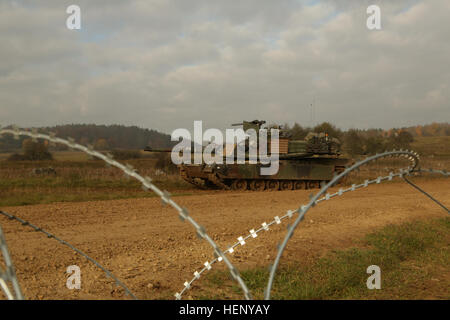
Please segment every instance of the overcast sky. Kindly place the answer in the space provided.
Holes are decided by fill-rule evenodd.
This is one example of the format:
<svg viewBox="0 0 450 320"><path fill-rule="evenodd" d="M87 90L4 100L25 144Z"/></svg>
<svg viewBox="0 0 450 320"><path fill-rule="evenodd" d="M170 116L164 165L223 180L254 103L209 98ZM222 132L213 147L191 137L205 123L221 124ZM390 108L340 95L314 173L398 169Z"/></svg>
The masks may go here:
<svg viewBox="0 0 450 320"><path fill-rule="evenodd" d="M204 127L224 128L241 120L265 119L269 122L311 124L310 104L315 100L315 122L329 121L342 128L398 127L450 120L450 0L371 0L337 0L333 1L265 0L218 1L214 0L90 0L18 1L0 0L0 125L17 124L24 127L76 123L119 124L136 125L169 133L176 128L192 128L194 120L204 120ZM367 8L371 4L380 5L382 30L372 32L366 28ZM81 6L81 30L68 30L66 26L66 8L72 4Z"/></svg>

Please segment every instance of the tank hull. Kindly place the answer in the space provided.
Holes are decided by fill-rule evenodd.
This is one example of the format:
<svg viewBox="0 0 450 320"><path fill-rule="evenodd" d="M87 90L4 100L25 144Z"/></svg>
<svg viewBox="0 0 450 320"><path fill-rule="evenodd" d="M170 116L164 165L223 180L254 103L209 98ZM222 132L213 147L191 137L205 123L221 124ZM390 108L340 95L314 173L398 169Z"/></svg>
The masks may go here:
<svg viewBox="0 0 450 320"><path fill-rule="evenodd" d="M187 181L201 188L212 189L225 189L246 190L248 189L257 191L268 190L281 190L304 189L318 188L326 182L330 181L336 173L342 172L349 163L350 159L327 157L312 157L312 158L280 160L278 173L270 176L260 175L262 164L244 164L182 165L180 167L181 176Z"/></svg>

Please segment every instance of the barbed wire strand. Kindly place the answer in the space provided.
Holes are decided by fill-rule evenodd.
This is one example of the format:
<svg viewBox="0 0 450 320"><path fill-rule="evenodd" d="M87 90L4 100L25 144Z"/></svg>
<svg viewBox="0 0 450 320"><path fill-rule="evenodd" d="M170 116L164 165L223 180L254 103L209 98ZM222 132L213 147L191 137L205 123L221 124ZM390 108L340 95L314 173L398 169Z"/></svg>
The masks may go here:
<svg viewBox="0 0 450 320"><path fill-rule="evenodd" d="M414 188L425 195L430 199L433 201L445 210L450 214L450 212L448 208L446 207L440 202L422 189L415 184L413 183L404 176L403 175L402 179Z"/></svg>
<svg viewBox="0 0 450 320"><path fill-rule="evenodd" d="M273 220L269 223L263 222L259 229L251 229L248 235L244 236L238 237L238 241L232 245L227 248L230 248L224 252L226 253L233 253L237 247L245 245L247 240L252 238L256 238L259 233L264 230L268 231L270 226L274 224L279 224L288 218L292 218L294 211L290 210L283 216L275 216ZM337 196L341 196L348 192L355 191L362 188L375 183L380 183L387 180L391 180L395 177L400 176L400 173L394 174L390 172L390 175L385 177L379 177L373 180L367 180L367 184L366 182L357 185L355 184L350 187L346 189L340 188L338 192L331 194L327 197L325 196L317 201L317 203L327 200L331 200ZM210 267L208 270L208 264L211 266L221 260L215 259L210 262L205 262L205 267L198 272L198 276L191 279L191 281L184 283L184 287L179 294L180 298L186 291L192 287L193 282L197 280L204 272L211 269Z"/></svg>
<svg viewBox="0 0 450 320"><path fill-rule="evenodd" d="M14 297L11 292L7 284L2 277L3 272L4 271L0 270L0 286L2 290L6 296L8 300L14 300Z"/></svg>
<svg viewBox="0 0 450 320"><path fill-rule="evenodd" d="M77 144L72 141L65 141L66 143L59 141L54 141L50 138L54 138L56 140L63 140L65 139L51 137L44 134L38 134L34 132L32 136L30 132L15 129L13 132L5 132L11 130L0 130L0 135L3 133L17 134L19 132L20 135L26 135L39 139L46 139L52 142L62 143L72 148L78 149L87 153L91 155L102 159L106 161L107 163L119 168L119 169L123 169L118 166L112 163L110 163L98 155L92 154L81 149L78 147L85 148L85 147ZM191 286L192 282L199 278L200 275L206 270L210 270L213 263L224 260L226 263L226 258L223 253L220 256L220 249L216 246L213 245L214 251L216 258L210 262L205 262L205 267L199 272L194 272L194 278L189 282L185 282L185 287L181 293L175 295L177 299L181 298L182 293L186 290ZM225 253L228 252L232 253L234 248L240 244L241 245L245 244L245 240L251 237L256 237L257 233L263 230L268 230L268 227L274 223L278 223L287 216L292 217L293 213L298 212L299 208L295 211L290 211L284 216L280 218L275 216L275 220L268 224L263 223L263 227L255 231L254 229L250 230L250 235L246 236L245 238L241 237L238 238L239 242L230 247ZM386 177L379 177L376 179L371 181L367 179L364 184L360 185L353 185L352 188L345 190L340 189L338 193L329 195L328 193L324 198L316 200L315 203L317 203L324 200L328 200L337 195L342 195L343 192L352 191L362 186L366 186L371 183L383 181ZM167 200L168 192L163 192L159 190L162 194L158 194L151 186L147 186L142 180L141 182L144 187L151 189L161 197L164 203L170 203L172 199ZM427 172L440 173L445 175L449 174L445 171L438 170L428 169L430 170L423 169L419 169L414 172ZM418 155L416 153L407 151L405 152L400 151L395 153L397 155L401 154L418 159ZM409 170L399 174L403 179L412 185L409 180L405 179L404 174L406 174L413 171L417 164L415 161L412 169L408 167ZM204 232L206 231L200 226L193 224L197 229L197 233L200 237L207 238L201 233ZM422 192L444 208L447 212L449 210L446 208L435 199L416 186L418 190ZM233 266L233 269L230 268L230 272L234 279L238 281L241 284L239 280L236 277L236 273L239 276L236 269ZM130 176L134 177L140 181L140 179L136 178L133 174L137 174L131 166L128 165L125 167L133 171L131 174L127 173L125 169L123 171ZM371 160L369 158L362 161L363 163L357 167ZM183 220L182 212L172 205L176 209L180 212L180 217ZM86 148L93 153L98 153L91 149L92 148ZM397 176L391 174L387 178L392 179L393 176ZM148 180L148 177L144 178L140 178ZM105 156L111 159L111 156ZM246 291L243 289L245 295ZM246 296L247 300L250 298ZM380 158L375 155L374 157ZM190 216L186 219L189 220ZM393 155L392 151L390 155ZM306 206L302 206L303 209ZM120 163L116 163L120 165ZM209 236L206 234L208 238Z"/></svg>
<svg viewBox="0 0 450 320"><path fill-rule="evenodd" d="M446 170L441 170L431 169L433 168L425 169L419 168L414 170L413 169L412 173L418 172L419 173L429 173L440 174L448 177L449 175L450 177L450 172L449 172Z"/></svg>
<svg viewBox="0 0 450 320"><path fill-rule="evenodd" d="M345 169L344 171L337 175L329 182L317 193L313 196L310 201L306 206L302 206L295 211L298 215L293 224L288 227L287 233L282 243L278 247L278 251L273 264L270 268L270 274L264 294L265 299L269 301L275 275L277 269L282 255L287 245L299 223L303 220L305 215L310 208L316 205L317 201L330 187L334 185L340 180L354 170L370 162L381 158L401 156L406 158L411 161L411 165L404 169L400 169L401 175L400 177L413 171L417 167L419 160L419 156L416 152L405 150L407 151L400 150L398 151L394 150L392 151L388 151L368 157L360 161Z"/></svg>
<svg viewBox="0 0 450 320"><path fill-rule="evenodd" d="M71 244L64 240L63 240L49 232L33 224L18 217L0 210L0 214L7 217L11 220L16 220L24 226L28 226L38 232L45 234L48 238L52 238L76 252L91 262L104 272L106 275L115 281L115 284L123 288L126 295L128 295L137 301L137 297L130 291L126 285L122 282L113 274L109 270L104 267L98 262L79 249L75 247Z"/></svg>
<svg viewBox="0 0 450 320"><path fill-rule="evenodd" d="M403 172L394 173L390 172L388 176L380 176L372 180L367 180L361 184L354 184L350 187L345 189L341 188L337 192L324 196L316 201L317 203L335 198L348 192L355 191L373 184L378 184L384 181L391 181L393 178L402 176ZM239 237L237 242L227 248L233 249L230 253L235 251L235 248L245 245L247 239L256 238L259 233L264 230L268 231L270 226L276 223L280 223L287 219L292 217L294 211L289 210L286 214L281 217L277 216L269 223L264 222L259 229L251 229L248 235ZM200 278L203 273L212 269L207 267L208 265L212 267L216 263L221 261L217 259L215 259L209 262L205 262L205 266L201 270L197 272L197 276L194 276L190 281L186 281L182 290L175 295L180 299L188 290L192 288L193 283ZM420 172L440 174L448 177L450 175L446 170L423 169L416 169L411 173L422 173ZM229 249L224 252L229 254Z"/></svg>
<svg viewBox="0 0 450 320"><path fill-rule="evenodd" d="M243 292L246 299L248 300L253 299L245 283L241 277L238 271L221 250L211 237L207 234L206 229L195 221L190 215L187 209L182 207L175 202L167 191L163 191L151 182L153 180L149 177L143 177L130 165L124 165L114 160L111 154L105 155L94 150L92 146L86 147L75 142L74 139L69 138L68 140L56 137L53 133L49 135L40 133L35 130L32 132L24 130L15 127L12 129L0 129L0 135L5 134L11 134L17 137L21 135L30 137L36 139L43 139L51 142L65 145L70 148L82 151L91 156L101 159L110 165L122 170L125 174L138 180L143 186L145 190L151 190L159 196L164 204L167 204L174 208L179 214L180 221L187 221L194 227L199 238L207 241L213 249L214 255L221 258L227 266L233 279L237 281Z"/></svg>
<svg viewBox="0 0 450 320"><path fill-rule="evenodd" d="M24 300L23 295L17 278L12 260L10 256L9 252L3 232L2 228L0 226L0 250L2 253L3 258L5 262L5 271L0 269L0 279L2 280L0 284L2 289L9 300L17 299L18 300ZM12 294L7 284L7 281L11 282L12 284L15 295Z"/></svg>

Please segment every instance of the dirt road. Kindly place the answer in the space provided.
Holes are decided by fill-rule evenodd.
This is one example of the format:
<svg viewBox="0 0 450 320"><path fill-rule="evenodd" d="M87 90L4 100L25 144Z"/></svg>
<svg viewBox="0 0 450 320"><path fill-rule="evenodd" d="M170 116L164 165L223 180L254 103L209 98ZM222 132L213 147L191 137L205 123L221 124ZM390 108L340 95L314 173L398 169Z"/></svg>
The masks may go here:
<svg viewBox="0 0 450 320"><path fill-rule="evenodd" d="M180 221L175 211L169 207L163 207L159 198L74 203L62 203L21 207L1 208L51 232L84 251L110 270L129 287L139 299L173 298L173 294L182 289L184 281L191 279L195 270L200 270L204 262L213 259L212 249L205 242L197 239L192 227ZM282 263L291 260L309 261L331 250L350 246L363 235L388 224L396 224L412 220L446 216L445 211L402 181L372 186L320 204L309 212L289 244ZM0 217L0 224L3 228L24 294L27 299L121 299L126 297L103 272L68 248L16 222ZM262 222L269 222L276 216L307 202L310 191L299 190L279 192L231 192L175 197L176 201L190 210L191 214L223 248L235 242L237 237L248 234L249 230L260 226ZM276 245L285 236L286 226L286 222L260 234L256 239L249 239L246 245L237 249L230 260L239 268L258 265L267 265L273 261L276 251ZM419 185L450 207L450 183L448 179L437 179L428 181L420 180ZM70 290L66 288L66 268L70 265L77 265L81 268L82 290ZM223 263L214 266L224 268ZM195 298L195 286L191 293ZM196 284L202 285L202 278Z"/></svg>

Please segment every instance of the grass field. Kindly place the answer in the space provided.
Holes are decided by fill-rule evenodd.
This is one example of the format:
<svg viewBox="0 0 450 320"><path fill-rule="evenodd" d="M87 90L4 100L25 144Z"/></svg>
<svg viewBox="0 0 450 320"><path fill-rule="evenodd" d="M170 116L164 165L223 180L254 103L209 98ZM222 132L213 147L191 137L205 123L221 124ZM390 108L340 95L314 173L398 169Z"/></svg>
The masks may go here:
<svg viewBox="0 0 450 320"><path fill-rule="evenodd" d="M153 197L154 193L143 190L141 184L136 180L127 177L118 169L106 166L102 161L90 160L82 161L67 160L63 161L48 161L36 162L24 161L12 163L0 160L0 206L13 206L30 205L42 203L63 202L73 202L97 200L107 200L129 198ZM144 176L151 176L154 182L159 188L167 190L175 195L194 193L199 190L183 180L178 173L157 175L152 158L126 161L134 166ZM408 166L408 162L404 160L386 160L364 167L358 172L352 173L344 184L360 183L367 179L372 179L378 176L385 176L397 168ZM55 169L57 175L35 175L32 168L51 167ZM435 179L441 177L428 175L425 179ZM437 165L434 165L433 168L441 168Z"/></svg>
<svg viewBox="0 0 450 320"><path fill-rule="evenodd" d="M272 299L450 299L450 279L448 273L448 266L450 262L450 218L444 218L426 222L417 222L398 225L390 225L359 240L359 245L348 249L331 252L313 264L297 263L281 267L278 272L274 284L272 294ZM242 271L241 275L256 299L263 299L269 273L268 268L258 268ZM228 272L222 271L214 271L206 277L211 288L224 287L231 287L236 294L235 299L241 296L241 290L229 278ZM381 270L381 290L367 290L366 282L369 275L365 271L369 265L378 265ZM199 298L208 299L218 298L206 289Z"/></svg>
<svg viewBox="0 0 450 320"><path fill-rule="evenodd" d="M4 161L10 154L0 154L0 206L28 205L64 201L76 201L105 200L127 198L152 197L152 193L143 191L140 185L137 181L124 177L120 170L106 166L103 161L94 160L84 153L75 151L53 152L54 160L50 161L20 161L16 162ZM411 149L417 150L421 156L421 164L424 168L449 169L450 159L450 137L424 137L416 139ZM175 194L187 194L196 190L193 186L181 179L177 173L158 175L155 166L156 158L151 158L149 153L142 153L145 158L121 161L133 165L144 176L151 176L159 187ZM362 167L360 171L353 173L348 177L346 184L362 182L366 179L372 179L381 175L386 175L397 168L408 166L408 161L396 159L392 160L381 160L375 163ZM56 175L39 175L33 174L33 168L53 167L56 171ZM429 175L428 179L438 178ZM360 159L366 157L361 155Z"/></svg>
<svg viewBox="0 0 450 320"><path fill-rule="evenodd" d="M313 220L309 221L288 260L281 264L273 289L273 299L450 299L449 262L450 220L434 213L435 205L398 180L358 191L365 196L347 195L330 206L327 202L315 209ZM195 238L189 225L167 219L170 208L162 207L159 199L143 199L91 202L86 201L154 197L153 193L144 191L137 181L125 177L121 171L97 160L92 160L77 152L57 152L53 161L0 161L0 207L28 205L24 207L4 208L55 232L68 237L68 241L81 244L114 271L133 285L140 297L171 299L176 291L206 257L206 244L190 242ZM220 245L235 242L238 236L248 232L249 227L266 220L265 212L285 212L287 205L291 208L307 200L311 190L260 193L254 192L210 192L202 193L181 179L177 173L162 174L155 169L155 158L144 158L119 162L132 164L143 176L151 176L158 187L166 189L176 196L190 195L176 199L188 208L195 208L196 218L214 233ZM34 232L22 233L22 227L6 219L4 223L10 231L9 241L29 297L36 299L42 297L74 298L73 293L67 292L64 281L59 292L53 289L65 270L49 264L43 254L64 266L73 263L73 252L60 252L54 256L54 248L41 243ZM268 275L269 251L285 232L285 225L281 230L274 230L258 238L260 246L247 252L235 252L233 259L247 258L239 269L255 298L262 298ZM243 298L240 289L229 278L229 274L218 267L209 272L199 288L197 284L186 298L214 299L219 298ZM424 139L416 141L423 167L449 170L450 139ZM345 184L357 183L383 175L410 164L406 159L388 159L373 163L352 174ZM445 203L448 199L447 179L427 174L413 179ZM77 296L82 299L117 296L117 292L102 282L92 278L92 287L85 286L87 296ZM369 265L381 266L382 290L368 290L366 286L367 275L366 270ZM57 175L35 175L33 168L53 167ZM41 270L38 279L27 278L28 270ZM60 203L38 206L31 205L54 202ZM317 256L309 256L304 252L317 252ZM217 211L211 212L212 203ZM433 153L438 146L440 152ZM36 256L40 259L27 259Z"/></svg>
<svg viewBox="0 0 450 320"><path fill-rule="evenodd" d="M41 161L37 162L29 161L10 162L6 161L0 161L0 206L28 205L64 201L76 201L107 200L127 198L151 197L155 194L144 191L140 183L127 177L118 169L106 166L103 161L86 159L80 161L83 155L79 153L57 153L54 157L66 160ZM158 174L154 167L155 159L139 159L123 161L134 166L143 176L152 176L155 182L163 189L167 189L178 194L186 194L186 191L192 190L192 186L181 179L177 173L171 174ZM37 175L33 173L33 168L45 168L50 167L55 169L57 175Z"/></svg>
<svg viewBox="0 0 450 320"><path fill-rule="evenodd" d="M443 160L450 161L450 136L442 136L440 137L419 137L415 138L415 140L411 145L412 150L416 151L420 154L428 157L437 158Z"/></svg>

